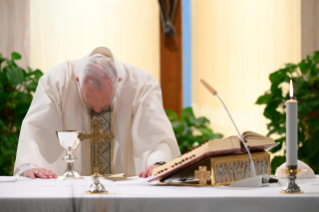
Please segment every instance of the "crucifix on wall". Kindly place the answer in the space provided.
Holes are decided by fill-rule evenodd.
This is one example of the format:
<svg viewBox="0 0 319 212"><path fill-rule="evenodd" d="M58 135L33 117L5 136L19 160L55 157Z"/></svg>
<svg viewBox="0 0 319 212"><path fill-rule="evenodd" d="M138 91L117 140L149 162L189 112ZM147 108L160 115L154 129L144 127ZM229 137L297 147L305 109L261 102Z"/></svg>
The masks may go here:
<svg viewBox="0 0 319 212"><path fill-rule="evenodd" d="M166 5L167 0L158 0L159 2L161 18L161 21L163 29L164 35L165 37L172 36L176 34L176 31L173 25L174 20L175 18L175 14L177 6L178 0L168 0L168 8Z"/></svg>

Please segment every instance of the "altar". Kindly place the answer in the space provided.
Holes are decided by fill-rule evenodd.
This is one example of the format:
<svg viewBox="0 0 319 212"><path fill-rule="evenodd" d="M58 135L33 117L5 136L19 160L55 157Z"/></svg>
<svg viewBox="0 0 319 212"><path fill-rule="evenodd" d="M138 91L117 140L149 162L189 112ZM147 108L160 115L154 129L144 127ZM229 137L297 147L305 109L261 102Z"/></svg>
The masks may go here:
<svg viewBox="0 0 319 212"><path fill-rule="evenodd" d="M211 186L203 187L181 186L163 186L155 185L156 182L148 183L146 179L134 177L126 181L112 181L103 179L101 180L109 194L98 195L84 194L92 182L91 177L85 177L81 180L70 180L60 181L56 179L37 179L33 180L28 178L20 177L14 182L0 182L0 211L57 211L61 212L68 211L147 211L179 212L196 211L234 211L238 212L243 211L256 211L260 212L267 211L276 212L291 211L318 211L319 207L319 175L316 175L316 179L301 179L296 181L305 194L293 194L291 195L278 193L287 180L280 180L282 185L276 184L272 184L266 187L250 188L235 188L227 186Z"/></svg>

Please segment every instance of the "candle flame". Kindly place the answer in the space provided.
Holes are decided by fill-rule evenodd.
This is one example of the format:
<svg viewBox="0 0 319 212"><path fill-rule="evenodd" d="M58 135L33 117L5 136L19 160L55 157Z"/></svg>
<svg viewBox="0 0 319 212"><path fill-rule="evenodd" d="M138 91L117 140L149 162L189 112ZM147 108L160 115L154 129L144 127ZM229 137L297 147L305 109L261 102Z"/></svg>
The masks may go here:
<svg viewBox="0 0 319 212"><path fill-rule="evenodd" d="M290 94L290 98L293 99L293 88L292 79L290 79L290 88L289 92Z"/></svg>

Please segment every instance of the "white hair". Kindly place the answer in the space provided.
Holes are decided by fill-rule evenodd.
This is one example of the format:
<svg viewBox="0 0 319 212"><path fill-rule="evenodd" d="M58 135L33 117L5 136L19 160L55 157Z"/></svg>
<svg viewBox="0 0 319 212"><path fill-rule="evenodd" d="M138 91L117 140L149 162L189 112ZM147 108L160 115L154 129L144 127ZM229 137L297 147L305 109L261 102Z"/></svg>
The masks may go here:
<svg viewBox="0 0 319 212"><path fill-rule="evenodd" d="M98 54L91 56L88 61L87 65L86 65L82 74L81 81L80 85L83 86L84 82L88 82L91 85L98 90L102 90L105 86L105 78L111 79L111 83L112 87L116 89L117 88L118 80L118 75L114 65L111 60L103 55L99 54Z"/></svg>

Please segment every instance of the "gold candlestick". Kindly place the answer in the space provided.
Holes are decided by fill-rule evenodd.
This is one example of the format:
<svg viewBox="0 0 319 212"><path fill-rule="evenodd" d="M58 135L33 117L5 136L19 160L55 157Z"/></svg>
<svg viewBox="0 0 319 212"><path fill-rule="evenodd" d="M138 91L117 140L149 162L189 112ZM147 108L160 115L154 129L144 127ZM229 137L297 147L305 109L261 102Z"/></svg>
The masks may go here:
<svg viewBox="0 0 319 212"><path fill-rule="evenodd" d="M296 181L297 177L301 175L303 173L307 171L307 169L298 169L296 164L296 166L287 165L286 168L287 169L278 169L279 172L283 173L287 176L288 180L287 184L286 185L280 192L280 193L285 194L303 194L304 192L300 190L300 188L295 181Z"/></svg>

